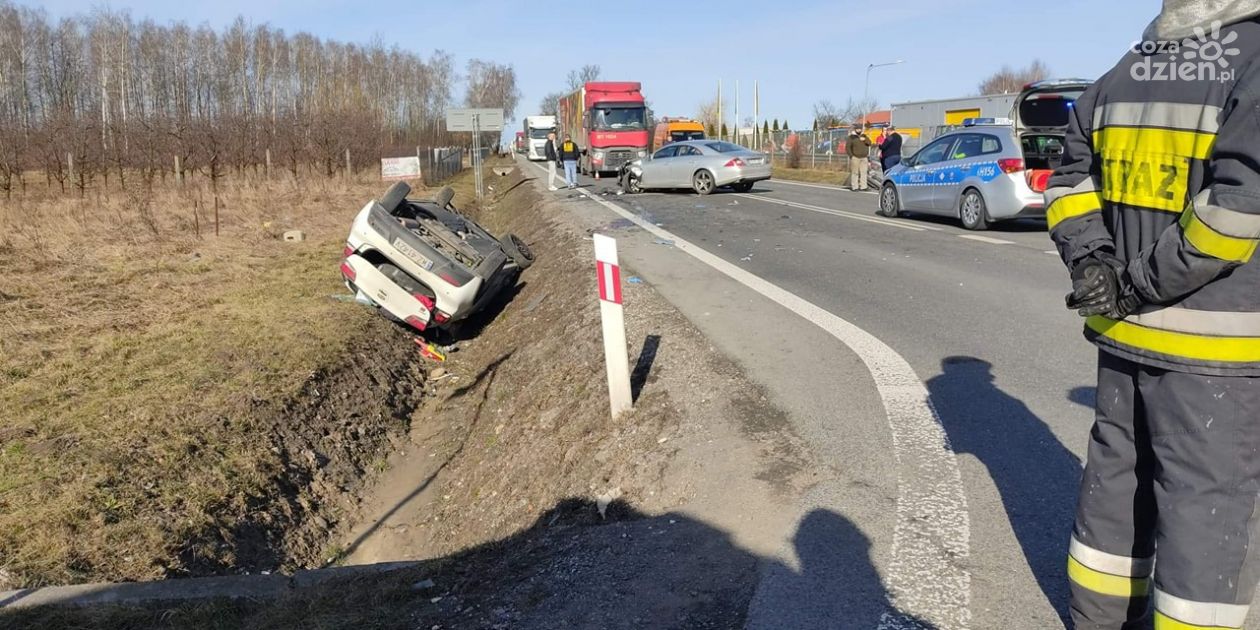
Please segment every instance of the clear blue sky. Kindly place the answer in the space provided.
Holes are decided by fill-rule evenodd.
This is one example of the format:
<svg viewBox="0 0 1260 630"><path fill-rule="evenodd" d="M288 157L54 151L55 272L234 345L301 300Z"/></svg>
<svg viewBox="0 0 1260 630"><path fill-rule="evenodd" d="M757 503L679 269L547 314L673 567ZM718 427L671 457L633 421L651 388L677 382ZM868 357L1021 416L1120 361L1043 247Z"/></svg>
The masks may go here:
<svg viewBox="0 0 1260 630"><path fill-rule="evenodd" d="M566 71L586 63L600 64L605 80L639 80L658 115L694 115L700 103L714 96L719 78L731 110L735 79L741 81L741 116L751 112L753 80L760 80L762 117L787 119L797 128L810 126L813 102L825 98L841 104L848 98L861 99L867 64L904 59L904 64L873 71L870 93L882 103L971 95L981 80L1004 64L1023 65L1038 57L1048 63L1054 76L1094 78L1111 67L1159 10L1159 0L1014 2L1007 0L892 0L881 2L839 0L729 1L716 3L638 0L607 3L590 1L426 0L403 2L324 0L219 0L212 2L156 0L116 0L106 3L83 0L19 0L58 17L107 6L161 22L177 20L223 27L239 14L253 23L269 23L290 33L302 30L330 39L365 43L374 37L426 55L436 48L453 53L461 66L473 56L514 65L524 93L517 117L534 112L543 94L564 87Z"/></svg>

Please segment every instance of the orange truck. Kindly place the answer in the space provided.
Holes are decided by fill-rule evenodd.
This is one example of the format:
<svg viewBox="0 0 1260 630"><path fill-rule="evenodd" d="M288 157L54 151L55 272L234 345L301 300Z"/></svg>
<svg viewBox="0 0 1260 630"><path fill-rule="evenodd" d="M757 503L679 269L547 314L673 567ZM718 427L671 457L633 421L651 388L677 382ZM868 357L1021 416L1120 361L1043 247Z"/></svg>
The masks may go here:
<svg viewBox="0 0 1260 630"><path fill-rule="evenodd" d="M705 132L703 124L691 119L676 117L664 117L656 125L653 133L651 150L655 151L666 145L675 142L687 140L700 140L705 139Z"/></svg>

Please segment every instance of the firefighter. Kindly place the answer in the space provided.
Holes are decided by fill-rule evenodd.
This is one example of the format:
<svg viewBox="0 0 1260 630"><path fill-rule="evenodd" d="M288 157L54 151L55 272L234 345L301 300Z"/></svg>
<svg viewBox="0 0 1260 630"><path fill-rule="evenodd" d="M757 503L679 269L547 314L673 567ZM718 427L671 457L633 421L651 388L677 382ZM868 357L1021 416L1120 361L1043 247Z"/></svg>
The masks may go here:
<svg viewBox="0 0 1260 630"><path fill-rule="evenodd" d="M1077 629L1137 628L1153 610L1155 630L1242 628L1260 573L1260 504L1260 261L1253 260L1260 230L1260 5L1232 0L1165 0L1162 12L1128 54L1071 107L1063 162L1050 181L1046 196L1048 225L1073 283L1067 306L1085 316L1085 335L1099 347L1096 410L1068 558L1072 619Z"/></svg>

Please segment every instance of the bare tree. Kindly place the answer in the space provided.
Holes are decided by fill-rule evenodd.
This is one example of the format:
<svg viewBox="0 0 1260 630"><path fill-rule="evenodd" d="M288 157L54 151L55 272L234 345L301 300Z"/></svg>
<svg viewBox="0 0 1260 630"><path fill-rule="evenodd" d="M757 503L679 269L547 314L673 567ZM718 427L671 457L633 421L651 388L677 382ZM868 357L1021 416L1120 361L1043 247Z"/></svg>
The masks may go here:
<svg viewBox="0 0 1260 630"><path fill-rule="evenodd" d="M1006 65L980 83L978 87L980 95L995 94L1006 94L1018 92L1029 83L1043 80L1049 76L1050 71L1047 65L1041 60L1034 60L1027 67L1014 69Z"/></svg>
<svg viewBox="0 0 1260 630"><path fill-rule="evenodd" d="M848 113L835 105L829 100L824 99L816 102L813 107L816 125L821 128L837 127L848 121Z"/></svg>
<svg viewBox="0 0 1260 630"><path fill-rule="evenodd" d="M710 100L701 103L697 110L696 119L705 126L707 132L711 134L717 134L720 125L719 116L720 106L716 96Z"/></svg>
<svg viewBox="0 0 1260 630"><path fill-rule="evenodd" d="M134 180L148 183L173 172L176 158L183 173L200 172L214 179L231 170L257 169L269 154L296 175L305 167L331 172L349 150L355 167L364 167L386 152L413 151L417 145L450 143L442 122L456 78L454 58L438 50L427 59L376 40L363 45L326 41L306 33L288 34L266 25L251 26L241 17L222 30L133 20L128 13L102 9L52 21L45 12L0 0L0 190L10 194L26 185L26 173L43 171L46 185L84 190L98 180L130 186ZM511 67L478 61L469 67L474 86L468 97L513 112L520 97Z"/></svg>
<svg viewBox="0 0 1260 630"><path fill-rule="evenodd" d="M559 107L559 100L565 95L559 92L552 92L547 94L540 100L539 107L539 111L541 115L558 115Z"/></svg>
<svg viewBox="0 0 1260 630"><path fill-rule="evenodd" d="M601 69L599 65L593 64L587 64L578 69L569 71L567 78L569 92L573 92L582 87L585 83L599 80L601 73Z"/></svg>

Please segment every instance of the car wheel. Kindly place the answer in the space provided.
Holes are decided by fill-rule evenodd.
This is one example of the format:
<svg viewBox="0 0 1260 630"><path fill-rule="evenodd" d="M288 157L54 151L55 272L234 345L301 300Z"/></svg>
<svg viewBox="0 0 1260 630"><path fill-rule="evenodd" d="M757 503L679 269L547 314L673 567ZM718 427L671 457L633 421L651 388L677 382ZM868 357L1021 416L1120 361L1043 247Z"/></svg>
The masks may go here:
<svg viewBox="0 0 1260 630"><path fill-rule="evenodd" d="M390 187L379 202L386 212L392 213L411 191L409 185L404 182L397 182Z"/></svg>
<svg viewBox="0 0 1260 630"><path fill-rule="evenodd" d="M960 205L960 218L964 227L969 230L984 230L988 228L987 207L983 198L976 189L968 189L963 195Z"/></svg>
<svg viewBox="0 0 1260 630"><path fill-rule="evenodd" d="M501 246L505 254L522 270L526 269L534 263L535 258L531 250L526 243L514 234L509 233L500 239Z"/></svg>
<svg viewBox="0 0 1260 630"><path fill-rule="evenodd" d="M886 184L881 191L879 207L879 214L883 216L895 218L901 216L901 211L899 195L893 184Z"/></svg>
<svg viewBox="0 0 1260 630"><path fill-rule="evenodd" d="M693 175L692 186L694 192L700 195L707 195L713 192L715 185L715 180L713 174L706 170L700 170Z"/></svg>
<svg viewBox="0 0 1260 630"><path fill-rule="evenodd" d="M733 184L732 187L736 192L742 193L746 193L752 190L753 186L753 182L738 182L740 183Z"/></svg>
<svg viewBox="0 0 1260 630"><path fill-rule="evenodd" d="M633 194L641 193L643 190L640 184L640 177L632 173L627 173L624 179L623 189L627 192Z"/></svg>

